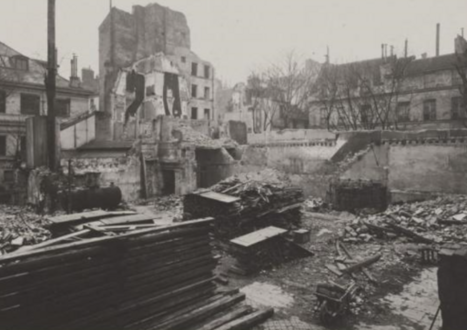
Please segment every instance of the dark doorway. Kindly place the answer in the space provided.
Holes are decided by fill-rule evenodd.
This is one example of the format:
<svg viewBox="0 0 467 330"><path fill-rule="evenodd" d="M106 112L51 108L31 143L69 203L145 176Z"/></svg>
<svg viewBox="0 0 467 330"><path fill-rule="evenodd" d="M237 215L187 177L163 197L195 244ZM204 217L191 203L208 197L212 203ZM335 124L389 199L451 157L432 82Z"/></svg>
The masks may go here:
<svg viewBox="0 0 467 330"><path fill-rule="evenodd" d="M162 195L170 195L175 193L175 171L173 170L162 170L163 185L162 188Z"/></svg>

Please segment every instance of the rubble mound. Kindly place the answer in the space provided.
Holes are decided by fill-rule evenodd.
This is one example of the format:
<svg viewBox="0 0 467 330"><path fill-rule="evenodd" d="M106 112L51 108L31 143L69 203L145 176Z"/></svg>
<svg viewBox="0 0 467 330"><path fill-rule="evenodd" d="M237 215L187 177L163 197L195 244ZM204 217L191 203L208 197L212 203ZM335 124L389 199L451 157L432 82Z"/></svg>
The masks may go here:
<svg viewBox="0 0 467 330"><path fill-rule="evenodd" d="M182 141L193 144L197 146L210 147L214 148L227 147L236 147L237 143L233 140L227 138L213 139L209 136L193 129L191 126L181 124L173 131L177 131L181 133Z"/></svg>
<svg viewBox="0 0 467 330"><path fill-rule="evenodd" d="M467 235L467 196L459 195L448 195L429 200L420 202L392 205L384 212L370 215L362 215L358 218L353 220L346 226L345 231L342 235L347 242L367 242L376 239L389 239L407 241L411 241L429 244L455 244L465 242Z"/></svg>
<svg viewBox="0 0 467 330"><path fill-rule="evenodd" d="M7 205L0 205L0 254L8 253L16 250L24 245L31 245L39 243L49 239L51 235L49 231L43 227L47 224L45 219L41 216L34 213L30 210L24 207L20 207Z"/></svg>

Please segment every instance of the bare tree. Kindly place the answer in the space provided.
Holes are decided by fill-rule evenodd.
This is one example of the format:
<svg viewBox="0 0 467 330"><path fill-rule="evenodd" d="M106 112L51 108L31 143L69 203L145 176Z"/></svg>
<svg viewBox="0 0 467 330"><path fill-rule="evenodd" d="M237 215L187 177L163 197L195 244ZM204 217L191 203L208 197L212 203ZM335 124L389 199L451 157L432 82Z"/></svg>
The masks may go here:
<svg viewBox="0 0 467 330"><path fill-rule="evenodd" d="M271 127L275 118L280 117L283 127L288 127L291 120L298 118L308 117L308 102L313 89L314 84L318 75L320 64L311 60L306 61L293 50L285 55L283 59L258 72L251 73L247 82L247 91L251 100L253 112L262 107L263 113L263 129L266 130Z"/></svg>
<svg viewBox="0 0 467 330"><path fill-rule="evenodd" d="M392 127L397 128L398 117L397 110L398 99L404 88L403 84L407 76L407 68L413 58L404 58L398 59L395 55L382 60L372 60L339 65L325 64L318 79L318 87L314 99L321 110L321 119L325 121L328 129L333 130L341 129L345 130L374 129L387 129Z"/></svg>

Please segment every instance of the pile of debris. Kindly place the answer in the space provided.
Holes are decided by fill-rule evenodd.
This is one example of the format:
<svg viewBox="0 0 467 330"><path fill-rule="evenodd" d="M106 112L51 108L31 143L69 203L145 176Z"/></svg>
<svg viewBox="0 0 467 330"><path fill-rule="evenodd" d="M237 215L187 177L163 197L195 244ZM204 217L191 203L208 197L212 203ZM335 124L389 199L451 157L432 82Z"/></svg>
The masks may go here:
<svg viewBox="0 0 467 330"><path fill-rule="evenodd" d="M466 241L467 233L467 196L450 195L441 197L431 200L420 202L396 205L392 205L384 212L376 214L362 216L351 221L342 234L344 241L351 242L366 242L376 239L394 239L410 241L429 244L454 244Z"/></svg>
<svg viewBox="0 0 467 330"><path fill-rule="evenodd" d="M84 229L31 246L27 249L0 257L0 280L3 284L0 293L3 297L0 324L1 329L113 329L185 329L191 327L199 329L250 329L273 315L273 309L257 310L238 304L246 298L239 290L221 291L216 287L214 272L219 258L213 255L211 243L213 218L203 219L167 226L148 225L144 228L134 224L139 214L122 216L103 211L85 213L59 216L50 219L53 224L62 228L83 225Z"/></svg>
<svg viewBox="0 0 467 330"><path fill-rule="evenodd" d="M184 210L183 219L187 220L211 216L219 220L215 223L217 237L221 239L230 239L269 226L275 226L289 230L298 227L301 222L301 207L304 200L302 189L281 183L270 183L251 180L243 181L238 177L232 177L219 183L208 190L200 190L194 193L186 195L183 202Z"/></svg>
<svg viewBox="0 0 467 330"><path fill-rule="evenodd" d="M32 212L33 211L23 207L1 205L0 212L0 255L12 252L23 246L35 244L42 242L50 238L51 234L45 227L47 222L44 218Z"/></svg>
<svg viewBox="0 0 467 330"><path fill-rule="evenodd" d="M233 148L239 145L235 141L228 138L213 139L207 135L197 131L190 126L180 123L180 125L175 129L181 133L183 142L189 143L198 146L218 148L219 147L231 147Z"/></svg>

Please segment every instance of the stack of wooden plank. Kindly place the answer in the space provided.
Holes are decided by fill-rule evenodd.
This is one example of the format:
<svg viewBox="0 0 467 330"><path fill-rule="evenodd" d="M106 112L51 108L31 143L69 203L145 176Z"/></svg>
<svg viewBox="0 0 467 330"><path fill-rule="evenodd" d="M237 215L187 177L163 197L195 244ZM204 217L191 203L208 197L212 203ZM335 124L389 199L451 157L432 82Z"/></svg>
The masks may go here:
<svg viewBox="0 0 467 330"><path fill-rule="evenodd" d="M48 329L100 329L186 329L190 326L206 329L234 329L239 322L247 328L255 325L271 315L273 311L256 311L234 306L246 298L237 291L221 293L216 289L214 271L217 261L212 252L211 242L212 230L212 217L163 227L131 231L120 235L87 238L77 242L45 246L0 257L0 329Z"/></svg>
<svg viewBox="0 0 467 330"><path fill-rule="evenodd" d="M243 275L249 275L257 272L260 270L269 268L298 257L312 256L313 253L285 238L286 230L271 226L234 239L230 241L229 250L230 254L235 257L236 261L231 267L232 272Z"/></svg>
<svg viewBox="0 0 467 330"><path fill-rule="evenodd" d="M47 218L50 224L49 227L54 237L60 236L66 233L84 229L90 226L95 227L106 227L122 226L121 229L125 226L132 229L141 228L142 226L155 225L154 221L157 217L151 214L139 214L133 211L113 211L95 210L93 211L61 215Z"/></svg>
<svg viewBox="0 0 467 330"><path fill-rule="evenodd" d="M188 220L210 216L216 218L216 234L218 238L227 240L268 226L275 226L290 229L300 226L301 222L301 207L304 199L302 189L278 183L265 183L257 181L241 181L237 177L223 181L212 187L210 191L203 190L184 196L184 219Z"/></svg>

